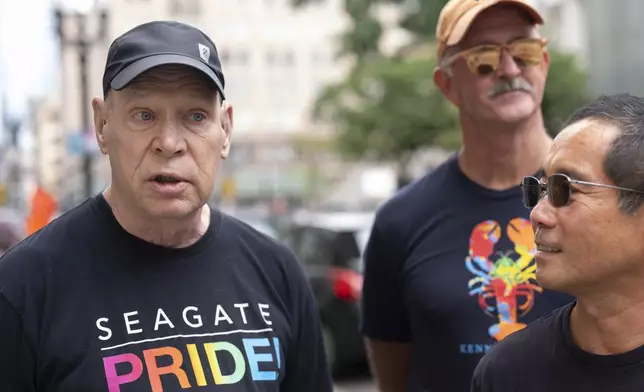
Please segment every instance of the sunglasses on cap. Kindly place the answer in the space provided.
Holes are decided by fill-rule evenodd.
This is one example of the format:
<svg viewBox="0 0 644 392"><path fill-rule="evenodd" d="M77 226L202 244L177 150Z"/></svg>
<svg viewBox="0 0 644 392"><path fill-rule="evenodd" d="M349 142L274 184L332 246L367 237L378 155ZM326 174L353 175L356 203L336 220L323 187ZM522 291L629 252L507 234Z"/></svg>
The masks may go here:
<svg viewBox="0 0 644 392"><path fill-rule="evenodd" d="M501 59L501 54L504 49L507 50L510 55L519 67L535 66L541 64L543 60L543 50L547 43L547 39L537 38L527 38L514 41L504 45L494 45L488 44L475 47L469 49L458 53L453 56L446 62L446 66L453 64L456 60L463 58L471 72L479 76L486 76L494 74L498 70Z"/></svg>
<svg viewBox="0 0 644 392"><path fill-rule="evenodd" d="M534 208L543 197L548 196L551 204L557 208L565 206L569 203L573 191L572 186L574 184L588 186L593 186L633 192L640 193L644 192L632 189L605 184L596 183L577 180L572 180L568 175L557 173L549 176L545 184L535 177L531 176L524 177L521 183L521 187L523 203L526 208Z"/></svg>

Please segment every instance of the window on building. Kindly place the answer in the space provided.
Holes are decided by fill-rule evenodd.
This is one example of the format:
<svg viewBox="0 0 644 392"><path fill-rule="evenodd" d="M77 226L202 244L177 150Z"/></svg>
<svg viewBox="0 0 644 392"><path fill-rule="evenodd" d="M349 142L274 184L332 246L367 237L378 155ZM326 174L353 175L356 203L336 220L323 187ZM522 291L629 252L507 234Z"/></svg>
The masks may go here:
<svg viewBox="0 0 644 392"><path fill-rule="evenodd" d="M291 50L284 50L280 51L271 49L266 52L265 61L268 66L279 67L292 67L295 63L295 53Z"/></svg>
<svg viewBox="0 0 644 392"><path fill-rule="evenodd" d="M197 17L200 14L201 8L200 0L170 0L170 11L171 15L180 17L183 16Z"/></svg>
<svg viewBox="0 0 644 392"><path fill-rule="evenodd" d="M292 51L288 51L284 53L283 61L285 66L293 66L295 62L295 57L293 52Z"/></svg>
<svg viewBox="0 0 644 392"><path fill-rule="evenodd" d="M226 48L222 48L218 50L219 56L221 62L224 67L229 66L245 66L249 65L250 61L250 55L248 51L244 50L233 50Z"/></svg>
<svg viewBox="0 0 644 392"><path fill-rule="evenodd" d="M270 50L266 53L265 60L266 58L266 64L270 66L272 66L276 64L277 60L277 55L274 51Z"/></svg>
<svg viewBox="0 0 644 392"><path fill-rule="evenodd" d="M249 61L249 57L250 57L248 52L244 50L241 50L236 52L235 60L235 64L240 65L248 65Z"/></svg>
<svg viewBox="0 0 644 392"><path fill-rule="evenodd" d="M218 50L219 58L220 60L223 65L227 65L229 63L230 59L230 51L227 49L220 49Z"/></svg>

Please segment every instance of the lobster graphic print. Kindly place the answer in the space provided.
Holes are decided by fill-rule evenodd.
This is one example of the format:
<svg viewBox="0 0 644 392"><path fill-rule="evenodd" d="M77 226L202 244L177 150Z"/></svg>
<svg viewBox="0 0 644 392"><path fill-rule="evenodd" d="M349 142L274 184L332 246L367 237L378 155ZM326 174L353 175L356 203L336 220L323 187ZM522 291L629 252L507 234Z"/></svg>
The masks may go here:
<svg viewBox="0 0 644 392"><path fill-rule="evenodd" d="M536 284L535 276L536 266L534 262L534 256L536 252L532 227L529 221L523 218L514 218L508 224L505 231L508 238L514 245L514 250L501 250L495 248L502 235L502 229L498 222L491 220L484 221L476 225L471 234L469 242L469 254L466 260L466 267L475 276L468 281L469 295L477 296L479 305L484 312L492 317L497 318L497 322L489 327L488 334L498 342L512 333L525 328L526 324L519 322L519 318L528 313L532 308L535 298L535 293L541 293L543 289Z"/></svg>

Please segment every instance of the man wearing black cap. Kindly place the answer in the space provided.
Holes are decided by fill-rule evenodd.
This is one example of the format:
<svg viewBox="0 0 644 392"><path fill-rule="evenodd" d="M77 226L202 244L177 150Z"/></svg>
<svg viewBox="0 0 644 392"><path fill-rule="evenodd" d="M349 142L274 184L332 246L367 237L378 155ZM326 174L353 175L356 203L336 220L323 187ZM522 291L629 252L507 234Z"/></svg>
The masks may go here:
<svg viewBox="0 0 644 392"><path fill-rule="evenodd" d="M92 101L97 142L101 152L109 157L112 177L110 186L17 245L0 259L0 386L6 391L159 391L193 390L213 391L332 391L325 358L317 309L309 287L295 258L287 249L239 221L207 206L220 160L229 154L234 113L224 94L225 81L214 42L196 28L170 21L142 24L116 39L109 50L103 81L104 98Z"/></svg>

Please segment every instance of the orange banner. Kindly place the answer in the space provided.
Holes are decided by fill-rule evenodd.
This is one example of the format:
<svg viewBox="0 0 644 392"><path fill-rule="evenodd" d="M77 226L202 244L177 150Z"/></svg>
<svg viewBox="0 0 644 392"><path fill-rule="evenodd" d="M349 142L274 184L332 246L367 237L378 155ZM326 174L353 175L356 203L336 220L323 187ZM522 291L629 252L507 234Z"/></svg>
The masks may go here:
<svg viewBox="0 0 644 392"><path fill-rule="evenodd" d="M39 230L50 222L58 207L57 203L54 197L41 188L38 187L32 199L32 203L31 210L26 223L27 234L30 235Z"/></svg>

